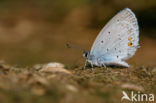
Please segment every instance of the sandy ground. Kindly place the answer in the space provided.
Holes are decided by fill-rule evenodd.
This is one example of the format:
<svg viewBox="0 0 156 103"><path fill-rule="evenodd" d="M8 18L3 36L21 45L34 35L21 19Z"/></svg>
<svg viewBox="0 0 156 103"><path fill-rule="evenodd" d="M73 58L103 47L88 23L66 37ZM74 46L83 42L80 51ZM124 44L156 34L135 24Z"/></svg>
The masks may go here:
<svg viewBox="0 0 156 103"><path fill-rule="evenodd" d="M101 103L121 103L121 99L123 95L122 92L125 91L129 96L132 91L135 93L152 94L156 94L156 66L133 66L127 69L115 68L108 68L108 70L105 68L96 68L92 71L89 66L85 71L80 67L76 67L68 69L64 69L62 66L57 68L46 68L45 70L46 65L36 65L33 67L28 67L24 68L19 67L15 67L5 64L1 64L0 67L0 103L44 103L96 103L94 102ZM124 103L131 103L127 100L123 100Z"/></svg>

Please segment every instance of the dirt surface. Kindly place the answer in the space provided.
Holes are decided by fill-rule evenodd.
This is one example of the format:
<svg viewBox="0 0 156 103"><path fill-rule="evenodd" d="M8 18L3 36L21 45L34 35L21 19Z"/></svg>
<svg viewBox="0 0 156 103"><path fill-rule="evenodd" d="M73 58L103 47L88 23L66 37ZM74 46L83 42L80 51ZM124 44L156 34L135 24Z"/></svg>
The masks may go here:
<svg viewBox="0 0 156 103"><path fill-rule="evenodd" d="M19 67L13 67L9 65L5 64L1 64L0 67L0 103L57 103L112 103L121 103L121 97L123 96L122 91L129 93L133 91L137 93L140 91L140 93L151 93L156 94L156 67L133 66L127 69L123 68L124 69L116 68L108 68L108 70L104 68L96 68L92 71L89 67L84 71L81 67L77 67L70 69L66 69L67 73L63 71L55 72L46 71L48 72L42 72L43 65L37 65L33 67L25 67L27 68ZM124 103L130 103L126 100L123 100Z"/></svg>

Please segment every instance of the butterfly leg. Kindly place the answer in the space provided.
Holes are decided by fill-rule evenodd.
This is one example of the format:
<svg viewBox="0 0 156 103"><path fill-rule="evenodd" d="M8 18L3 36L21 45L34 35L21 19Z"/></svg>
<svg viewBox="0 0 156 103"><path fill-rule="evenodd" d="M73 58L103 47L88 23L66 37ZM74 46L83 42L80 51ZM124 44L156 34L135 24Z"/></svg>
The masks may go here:
<svg viewBox="0 0 156 103"><path fill-rule="evenodd" d="M93 71L93 63L91 61L91 68Z"/></svg>
<svg viewBox="0 0 156 103"><path fill-rule="evenodd" d="M108 69L104 63L101 65L108 70Z"/></svg>
<svg viewBox="0 0 156 103"><path fill-rule="evenodd" d="M105 64L104 63L101 65L105 68L107 68Z"/></svg>
<svg viewBox="0 0 156 103"><path fill-rule="evenodd" d="M87 62L87 61L86 59L83 69L85 70Z"/></svg>

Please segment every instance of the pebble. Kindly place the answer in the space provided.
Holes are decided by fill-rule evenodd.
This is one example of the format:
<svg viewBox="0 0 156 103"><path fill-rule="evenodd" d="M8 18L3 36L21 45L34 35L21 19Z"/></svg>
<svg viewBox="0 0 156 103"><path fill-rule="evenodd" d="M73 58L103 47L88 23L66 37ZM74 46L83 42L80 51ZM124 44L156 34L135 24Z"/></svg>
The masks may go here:
<svg viewBox="0 0 156 103"><path fill-rule="evenodd" d="M43 68L38 71L43 72L52 72L53 73L60 72L68 74L71 74L71 72L65 69L63 64L55 62L51 62L53 63L49 63L43 66Z"/></svg>

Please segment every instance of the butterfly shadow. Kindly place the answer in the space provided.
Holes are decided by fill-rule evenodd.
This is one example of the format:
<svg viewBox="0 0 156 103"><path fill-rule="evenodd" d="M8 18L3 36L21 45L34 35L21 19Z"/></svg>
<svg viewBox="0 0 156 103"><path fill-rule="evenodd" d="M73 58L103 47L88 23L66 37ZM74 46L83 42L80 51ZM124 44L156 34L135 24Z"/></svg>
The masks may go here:
<svg viewBox="0 0 156 103"><path fill-rule="evenodd" d="M106 65L106 67L102 66L93 66L93 68L105 68L108 69L106 68L117 69L129 69L126 67L114 65ZM86 69L92 69L92 68L91 64L87 63L86 65ZM83 67L82 69L84 69Z"/></svg>

